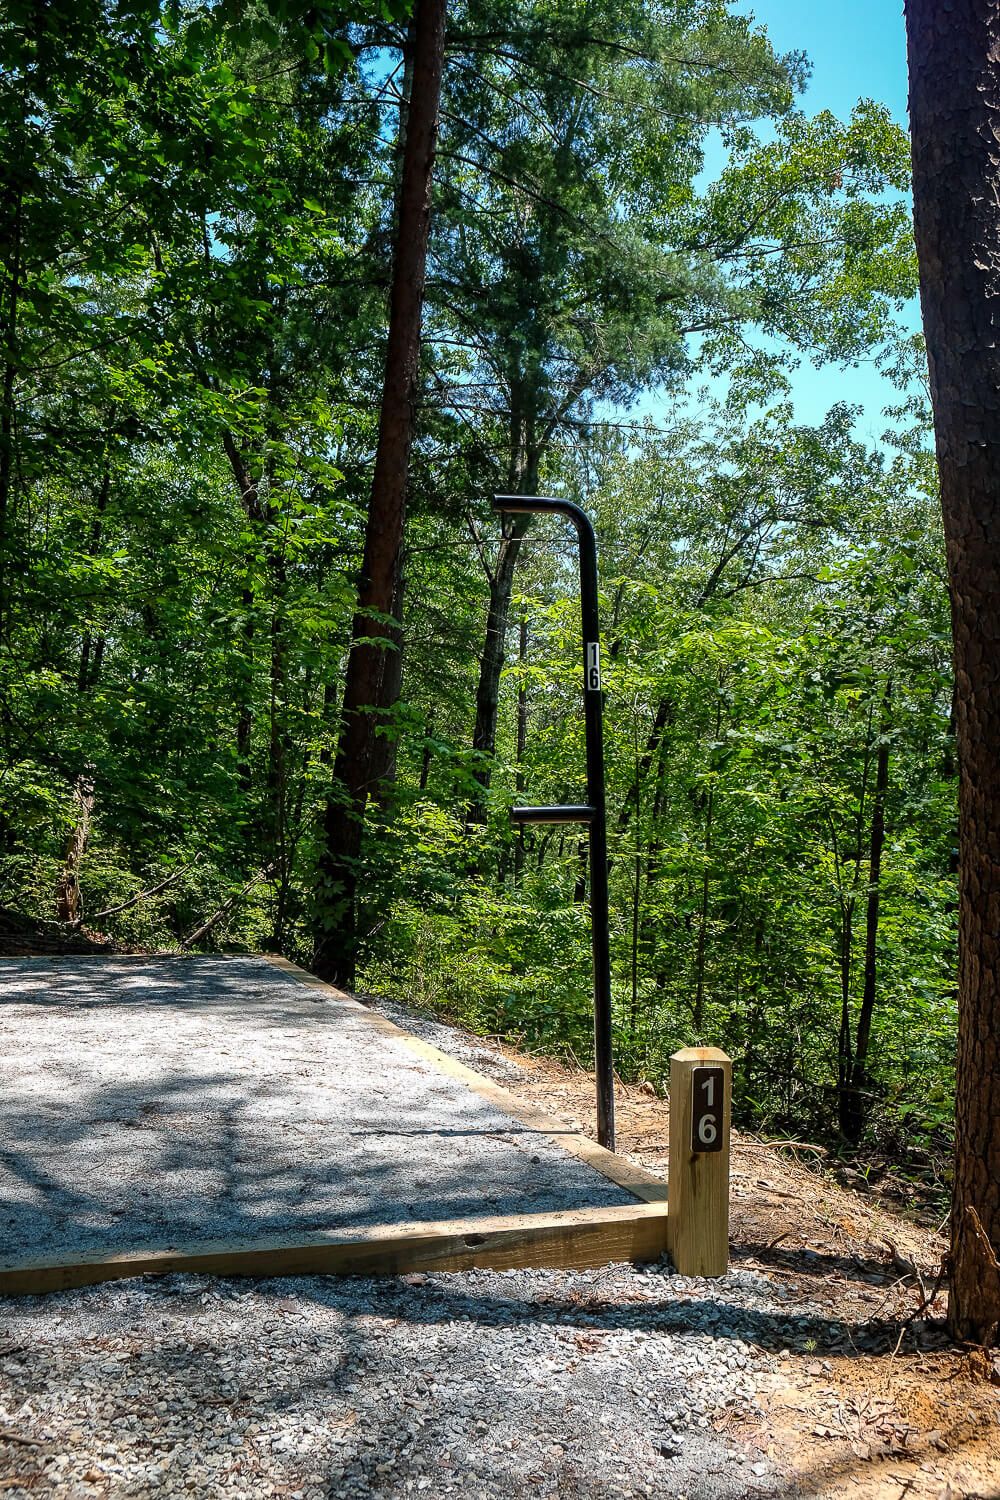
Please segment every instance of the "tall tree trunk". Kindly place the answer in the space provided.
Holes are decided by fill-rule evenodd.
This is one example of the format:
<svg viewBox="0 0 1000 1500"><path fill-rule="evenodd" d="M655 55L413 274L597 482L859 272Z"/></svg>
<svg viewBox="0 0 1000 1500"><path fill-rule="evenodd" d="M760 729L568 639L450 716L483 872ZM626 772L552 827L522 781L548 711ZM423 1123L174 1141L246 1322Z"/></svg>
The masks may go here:
<svg viewBox="0 0 1000 1500"><path fill-rule="evenodd" d="M915 224L924 326L928 349L953 619L960 791L959 1023L949 1322L955 1336L992 1344L1000 1324L1000 920L1000 362L996 332L1000 314L1000 8L986 0L907 0Z"/></svg>
<svg viewBox="0 0 1000 1500"><path fill-rule="evenodd" d="M696 984L692 1015L693 1026L696 1037L700 1037L704 1020L704 1000L710 880L710 863L712 852L712 831L714 807L714 783L709 789L707 803L704 849L704 866L701 882L698 935L696 949L695 974Z"/></svg>
<svg viewBox="0 0 1000 1500"><path fill-rule="evenodd" d="M96 685L100 656L103 652L103 637L98 638L97 652L89 627L83 632L78 679L78 690L82 695ZM91 557L96 556L101 542L103 519L110 494L111 474L110 463L106 462L95 506L87 555ZM95 659L92 666L92 654Z"/></svg>
<svg viewBox="0 0 1000 1500"><path fill-rule="evenodd" d="M405 637L402 623L404 588L404 580L401 575L397 580L391 612L392 618L387 633L383 669L383 712L380 717L379 731L373 744L370 782L373 798L384 811L389 807L397 773L398 743L398 730L391 720L389 712L399 701L401 695Z"/></svg>
<svg viewBox="0 0 1000 1500"><path fill-rule="evenodd" d="M870 1109L867 1093L868 1080L867 1063L877 991L877 948L881 895L881 865L885 839L885 803L888 785L889 755L888 730L893 685L888 681L883 696L879 743L876 754L876 770L870 834L863 988L856 1035L847 1083L839 1098L839 1127L853 1144L860 1140Z"/></svg>
<svg viewBox="0 0 1000 1500"><path fill-rule="evenodd" d="M531 521L531 516L515 516L507 523L507 529L500 544L495 567L489 577L489 597L484 643L476 694L476 713L472 748L483 756L474 773L481 791L477 806L481 809L490 786L492 774L492 760L495 754L500 683L506 656L506 639L515 570L521 543ZM516 492L532 493L533 481L532 487Z"/></svg>
<svg viewBox="0 0 1000 1500"><path fill-rule="evenodd" d="M8 593L11 564L11 502L15 433L15 384L18 365L18 323L22 268L22 189L12 184L5 195L5 219L8 219L8 249L4 266L6 286L0 299L2 314L3 373L0 385L0 641L6 640L9 609Z"/></svg>
<svg viewBox="0 0 1000 1500"><path fill-rule="evenodd" d="M589 843L585 837L578 840L576 849L577 869L573 893L573 904L581 904L585 901L587 896L589 865Z"/></svg>
<svg viewBox="0 0 1000 1500"><path fill-rule="evenodd" d="M704 1019L705 968L706 962L710 888L715 785L714 780L709 786L706 810L704 849L704 868L702 873L695 975L696 983L692 1019L696 1037L700 1035ZM716 705L715 740L717 743L721 736L723 683L720 675L718 696Z"/></svg>
<svg viewBox="0 0 1000 1500"><path fill-rule="evenodd" d="M654 758L659 754L665 731L672 718L672 703L666 699L661 699L657 706L653 722L637 765L636 775L622 803L617 826L619 836L624 834L640 803L641 790Z"/></svg>
<svg viewBox="0 0 1000 1500"><path fill-rule="evenodd" d="M252 703L254 670L255 609L256 603L252 581L256 556L256 547L249 547L245 555L246 582L241 592L241 599L244 615L241 631L242 639L242 660L239 671L239 688L237 696L236 741L238 785L244 794L249 792L252 782L250 759L253 725L253 707ZM226 429L222 434L223 445L251 528L264 519L260 498L260 487L247 466L244 456L231 433Z"/></svg>
<svg viewBox="0 0 1000 1500"><path fill-rule="evenodd" d="M500 684L506 655L506 640L515 571L522 541L532 521L532 516L514 516L504 520L502 537L493 568L487 567L489 597L483 650L476 693L476 712L472 746L483 756L474 774L480 790L469 812L470 820L483 820L486 797L492 779L492 761L495 753ZM530 495L537 493L541 452L535 437L535 425L530 415L525 415L525 390L521 374L513 363L509 379L511 402L506 489L508 493Z"/></svg>
<svg viewBox="0 0 1000 1500"><path fill-rule="evenodd" d="M342 726L334 768L334 785L325 810L317 899L317 927L313 966L322 977L353 984L357 955L357 880L365 811L370 792L376 732L388 707L393 673L387 669L392 637L392 606L400 581L407 480L418 379L421 323L431 205L431 183L443 63L445 0L417 0L411 29L413 70L400 184L386 360L377 445L357 609L343 697Z"/></svg>
<svg viewBox="0 0 1000 1500"><path fill-rule="evenodd" d="M284 951L290 868L287 821L289 784L288 771L288 675L286 623L284 617L287 571L282 545L272 534L273 546L268 558L271 581L269 745L266 779L267 795L267 840L275 874L276 895L273 933L274 945L278 952Z"/></svg>
<svg viewBox="0 0 1000 1500"><path fill-rule="evenodd" d="M838 898L841 918L838 940L838 955L840 975L840 1022L838 1036L838 1067L837 1090L838 1098L842 1098L848 1089L853 1063L853 1041L851 995L851 979L853 952L853 930L854 894L841 891Z"/></svg>

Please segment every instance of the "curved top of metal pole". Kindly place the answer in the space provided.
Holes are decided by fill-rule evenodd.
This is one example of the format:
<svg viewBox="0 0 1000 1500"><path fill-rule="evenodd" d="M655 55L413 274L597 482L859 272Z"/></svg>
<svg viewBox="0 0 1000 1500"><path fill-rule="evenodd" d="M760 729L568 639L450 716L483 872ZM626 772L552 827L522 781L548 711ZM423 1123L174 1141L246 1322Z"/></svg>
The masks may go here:
<svg viewBox="0 0 1000 1500"><path fill-rule="evenodd" d="M496 512L512 514L558 513L571 520L581 535L594 536L593 524L587 513L576 502L556 497L495 494L493 498L493 507Z"/></svg>

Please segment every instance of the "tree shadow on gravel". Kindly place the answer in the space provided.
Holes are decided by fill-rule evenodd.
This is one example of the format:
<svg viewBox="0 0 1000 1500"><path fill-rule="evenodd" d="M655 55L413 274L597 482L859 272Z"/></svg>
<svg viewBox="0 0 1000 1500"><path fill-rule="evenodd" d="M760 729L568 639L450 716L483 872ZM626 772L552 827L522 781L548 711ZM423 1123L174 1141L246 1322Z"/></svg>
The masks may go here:
<svg viewBox="0 0 1000 1500"><path fill-rule="evenodd" d="M316 1232L351 1236L372 1226L632 1204L632 1196L476 1094L373 1030L358 1007L315 1003L315 992L259 960L11 960L0 971L0 1260L7 1264L71 1262L82 1254L196 1248L203 1243L294 1242Z"/></svg>
<svg viewBox="0 0 1000 1500"><path fill-rule="evenodd" d="M184 1275L107 1286L0 1306L16 1337L28 1331L33 1350L26 1394L38 1378L42 1345L59 1319L56 1342L74 1352L64 1371L67 1423L85 1427L92 1451L101 1452L106 1438L120 1441L119 1417L143 1411L141 1426L133 1429L126 1465L134 1468L166 1449L168 1494L199 1472L207 1416L224 1408L255 1428L240 1450L242 1494L271 1494L304 1487L295 1470L324 1471L324 1495L403 1497L439 1477L425 1492L474 1495L477 1500L506 1500L539 1492L602 1500L609 1494L687 1496L689 1500L738 1500L778 1493L727 1460L727 1440L691 1421L680 1447L675 1443L669 1409L713 1370L691 1371L682 1392L672 1378L677 1354L662 1338L681 1330L664 1322L660 1304L611 1308L583 1296L574 1303L569 1284L601 1273L540 1273L566 1283L565 1295L506 1295L506 1287L467 1293L468 1275L426 1281L313 1278L249 1281ZM79 1408L77 1393L100 1371L102 1394L96 1426ZM492 1283L538 1284L540 1272L471 1274ZM622 1344L602 1335L643 1330L662 1344ZM619 1266L607 1278L627 1297L634 1272ZM641 1360L641 1371L626 1372L630 1358Z"/></svg>
<svg viewBox="0 0 1000 1500"><path fill-rule="evenodd" d="M695 1334L750 1344L766 1352L806 1355L868 1356L897 1349L901 1327L898 1319L883 1316L859 1322L786 1308L769 1309L750 1306L722 1282L715 1297L702 1285L697 1292L673 1289L674 1272L643 1270L644 1295L625 1302L584 1295L576 1289L525 1298L498 1292L452 1291L441 1284L448 1278L433 1277L415 1298L406 1285L401 1295L397 1279L380 1283L379 1308L399 1307L398 1315L426 1324L463 1318L482 1327L548 1325L598 1333L622 1331L681 1336ZM651 1278L662 1275L663 1297L645 1296ZM323 1302L322 1277L306 1294ZM780 1294L777 1288L760 1288L761 1299ZM309 1283L295 1282L301 1295ZM495 1273L513 1277L521 1273Z"/></svg>

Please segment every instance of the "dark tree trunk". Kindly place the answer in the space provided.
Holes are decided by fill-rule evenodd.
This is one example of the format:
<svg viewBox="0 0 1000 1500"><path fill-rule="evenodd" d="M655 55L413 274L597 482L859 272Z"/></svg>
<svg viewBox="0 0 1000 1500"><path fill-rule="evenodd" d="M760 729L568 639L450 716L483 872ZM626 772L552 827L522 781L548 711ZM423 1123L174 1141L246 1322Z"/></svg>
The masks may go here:
<svg viewBox="0 0 1000 1500"><path fill-rule="evenodd" d="M240 667L236 727L237 780L242 793L248 793L252 783L250 760L253 726L252 689L256 599L250 580L253 576L256 552L250 548L245 559L247 582L240 593L244 616L241 631L243 643L242 660ZM243 455L231 433L223 431L223 444L244 509L251 526L263 520L258 483L251 475Z"/></svg>
<svg viewBox="0 0 1000 1500"><path fill-rule="evenodd" d="M665 731L672 718L672 706L669 700L662 699L658 704L642 753L639 758L635 778L623 801L618 820L618 830L619 836L626 831L631 820L638 810L642 787L655 757L659 754Z"/></svg>
<svg viewBox="0 0 1000 1500"><path fill-rule="evenodd" d="M522 613L520 624L518 658L521 671L518 682L516 754L516 770L515 785L517 801L521 802L525 788L524 763L527 736L528 706L526 671L528 656L529 633L527 613ZM514 882L519 886L522 880L525 854L525 828L522 823L517 830L514 853Z"/></svg>
<svg viewBox="0 0 1000 1500"><path fill-rule="evenodd" d="M853 947L853 924L854 896L843 892L839 894L840 929L837 935L840 978L840 1022L838 1036L838 1065L837 1098L843 1098L848 1088L853 1064L853 1044L851 990L851 978Z"/></svg>
<svg viewBox="0 0 1000 1500"><path fill-rule="evenodd" d="M422 754L419 781L419 789L422 793L426 791L428 786L431 763L431 746L429 742L433 727L429 722L425 728L426 738Z"/></svg>
<svg viewBox="0 0 1000 1500"><path fill-rule="evenodd" d="M476 696L476 714L472 747L484 757L474 773L482 790L481 805L490 786L492 771L491 763L495 753L500 682L505 661L505 649L514 576L521 543L532 518L528 516L515 516L509 524L509 529L500 544L496 565L489 579L489 602Z"/></svg>
<svg viewBox="0 0 1000 1500"><path fill-rule="evenodd" d="M573 896L573 904L581 904L587 899L589 857L589 845L586 838L582 838L578 841L576 850L577 864L577 871L574 885Z"/></svg>
<svg viewBox="0 0 1000 1500"><path fill-rule="evenodd" d="M863 989L855 1042L846 1086L841 1092L839 1102L839 1123L844 1135L853 1143L860 1141L870 1110L867 1064L877 992L877 949L881 895L881 865L885 839L885 803L888 786L889 754L888 734L892 689L891 682L886 685L883 701L879 743L876 754L876 772L870 832Z"/></svg>
<svg viewBox="0 0 1000 1500"><path fill-rule="evenodd" d="M492 761L495 753L500 683L506 656L506 639L516 565L522 541L531 523L531 516L515 516L504 521L504 532L492 571L487 567L489 598L484 643L476 694L476 713L472 745L483 757L475 772L480 791L470 810L470 820L482 819L492 775ZM525 392L522 376L513 368L510 377L511 405L506 489L508 493L530 495L537 493L541 452L536 439L533 419L524 415Z"/></svg>
<svg viewBox="0 0 1000 1500"><path fill-rule="evenodd" d="M992 0L907 0L915 222L924 327L927 341L953 616L960 794L959 1026L949 1323L954 1336L986 1343L995 1343L1000 1314L1000 929L1000 361L996 334L1000 316L1000 10Z"/></svg>
<svg viewBox="0 0 1000 1500"><path fill-rule="evenodd" d="M379 729L373 745L370 781L373 798L383 810L389 808L397 774L398 742L398 730L391 720L389 712L399 701L401 694L405 638L402 624L404 581L401 576L397 581L391 612L392 620L387 631L382 684L382 710Z"/></svg>
<svg viewBox="0 0 1000 1500"><path fill-rule="evenodd" d="M417 0L411 31L413 71L400 185L386 360L379 429L359 591L342 706L342 726L334 768L334 785L325 810L317 899L317 925L314 966L320 976L353 984L357 954L356 892L365 811L371 788L376 732L384 717L395 677L389 662L393 632L392 606L400 581L407 479L418 377L422 310L431 204L431 184L443 63L445 0Z"/></svg>
<svg viewBox="0 0 1000 1500"><path fill-rule="evenodd" d="M103 636L95 645L89 628L83 633L78 679L78 691L82 694L93 688L96 684L100 656L103 652ZM101 541L103 520L110 494L111 473L110 465L106 463L96 503L87 555L93 557L97 555Z"/></svg>
<svg viewBox="0 0 1000 1500"><path fill-rule="evenodd" d="M286 628L284 614L287 585L287 570L281 544L275 539L268 560L271 583L269 746L266 780L267 800L266 823L268 851L274 861L276 892L273 937L274 946L279 953L284 951L290 872L288 829L289 749L287 717L288 709L288 659Z"/></svg>
<svg viewBox="0 0 1000 1500"><path fill-rule="evenodd" d="M15 435L15 388L17 369L19 300L22 269L22 193L20 188L12 185L5 194L3 227L7 230L7 250L4 266L6 286L0 287L0 337L3 349L3 373L0 385L0 641L5 640L8 623L8 592L11 563L11 501Z"/></svg>
<svg viewBox="0 0 1000 1500"><path fill-rule="evenodd" d="M695 993L692 1011L692 1021L696 1038L700 1038L704 1022L705 975L710 883L710 864L712 853L712 830L714 807L714 783L709 789L707 802L704 853L704 866L701 881L698 934L695 959Z"/></svg>
<svg viewBox="0 0 1000 1500"><path fill-rule="evenodd" d="M692 1020L696 1038L700 1037L704 1021L705 978L711 871L715 781L709 785L706 807L704 850L704 866L702 874L699 913L699 923L695 962L695 992L692 1010ZM715 739L717 743L721 736L722 710L722 681L720 677L716 710Z"/></svg>

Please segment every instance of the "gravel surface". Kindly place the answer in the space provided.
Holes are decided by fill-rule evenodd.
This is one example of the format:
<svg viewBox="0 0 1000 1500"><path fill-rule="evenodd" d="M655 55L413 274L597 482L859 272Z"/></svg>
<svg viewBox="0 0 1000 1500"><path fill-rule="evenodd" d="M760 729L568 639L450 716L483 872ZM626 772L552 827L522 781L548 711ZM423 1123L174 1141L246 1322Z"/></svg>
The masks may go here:
<svg viewBox="0 0 1000 1500"><path fill-rule="evenodd" d="M757 1414L753 1386L785 1344L802 1338L801 1306L792 1311L769 1279L743 1270L715 1283L681 1278L666 1268L614 1266L597 1271L472 1272L377 1281L316 1278L251 1283L185 1276L113 1284L40 1299L0 1302L0 1484L8 1495L67 1497L177 1495L325 1500L329 1497L462 1495L477 1500L513 1500L522 1496L644 1496L720 1500L791 1493L747 1435Z"/></svg>
<svg viewBox="0 0 1000 1500"><path fill-rule="evenodd" d="M368 1010L355 1002L318 999L316 992L258 958L86 958L0 960L0 1255L7 1263L89 1249L164 1247L195 1240L245 1241L271 1235L335 1228L346 1237L372 1224L630 1204L630 1195L551 1143L373 1027Z"/></svg>
<svg viewBox="0 0 1000 1500"><path fill-rule="evenodd" d="M750 1438L761 1422L754 1389L767 1381L785 1347L809 1348L824 1335L822 1311L790 1305L780 1284L755 1272L735 1271L719 1282L682 1278L666 1266L588 1271L469 1272L378 1280L313 1278L255 1281L179 1276L115 1283L44 1298L0 1300L0 1490L18 1500L44 1495L66 1500L132 1496L289 1497L293 1500L460 1495L471 1500L518 1500L522 1497L660 1497L664 1500L754 1500L794 1493ZM244 1107L228 1111L230 1139L244 1139L263 1105L273 1111L274 1058L283 1058L281 1088L297 1091L327 1046L342 1033L342 1007L317 1006L277 972L234 959L211 970L132 961L100 978L101 1000L94 1001L95 960L76 976L61 962L57 993L0 1006L5 1048L19 1037L13 1021L45 1027L47 1009L55 1015L44 1053L78 1108L83 1065L103 1106L91 1111L115 1145L150 1124L107 1101L163 1099L166 1069L178 1073L169 1111L183 1131L186 1103L236 1096ZM392 1019L479 1070L516 1086L521 1069L463 1034L397 1006L378 1004ZM33 1109L32 1153L66 1120L38 1074L9 1068L3 1083ZM53 972L41 964L21 971L18 984ZM88 1058L59 1052L69 1035ZM8 1095L0 1107L9 1122L17 1115ZM448 1136L435 1139L434 1154L450 1149ZM266 1114L269 1138L283 1120ZM120 1037L131 1039L123 1069ZM87 1194L100 1191L92 1170Z"/></svg>
<svg viewBox="0 0 1000 1500"><path fill-rule="evenodd" d="M400 1003L379 997L366 995L364 999L367 1006L409 1033L413 1034L471 1068L514 1090L527 1076L515 1061L507 1058L488 1044L465 1032L443 1023Z"/></svg>

